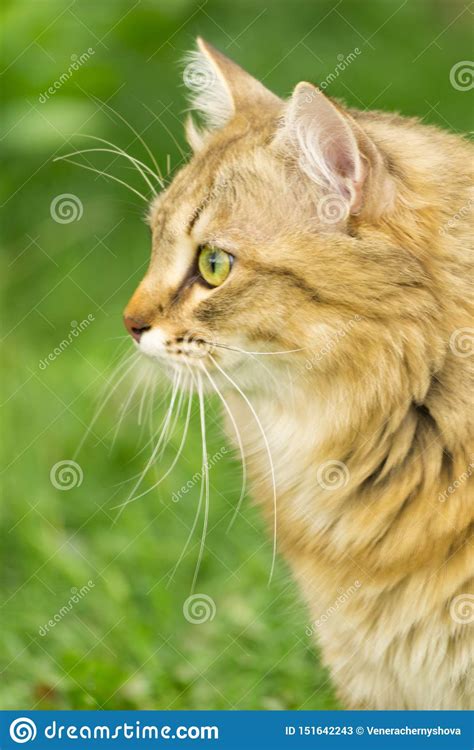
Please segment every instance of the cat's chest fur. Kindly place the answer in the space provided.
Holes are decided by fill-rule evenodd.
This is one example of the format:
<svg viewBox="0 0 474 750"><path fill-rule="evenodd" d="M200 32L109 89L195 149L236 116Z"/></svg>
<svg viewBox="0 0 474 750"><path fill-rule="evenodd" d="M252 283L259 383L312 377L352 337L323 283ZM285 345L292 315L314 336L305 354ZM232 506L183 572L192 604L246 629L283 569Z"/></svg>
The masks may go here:
<svg viewBox="0 0 474 750"><path fill-rule="evenodd" d="M303 521L318 530L326 515L323 502L318 508L317 500L320 493L324 495L324 488L318 483L318 470L325 462L339 457L329 455L335 424L330 405L316 396L309 401L296 400L290 392L284 400L257 396L250 399L258 419L238 394L229 394L228 399L241 439L254 499L272 513L274 500L273 481L275 486L277 510L284 511L284 522ZM227 423L227 433L236 445L235 431L229 419Z"/></svg>

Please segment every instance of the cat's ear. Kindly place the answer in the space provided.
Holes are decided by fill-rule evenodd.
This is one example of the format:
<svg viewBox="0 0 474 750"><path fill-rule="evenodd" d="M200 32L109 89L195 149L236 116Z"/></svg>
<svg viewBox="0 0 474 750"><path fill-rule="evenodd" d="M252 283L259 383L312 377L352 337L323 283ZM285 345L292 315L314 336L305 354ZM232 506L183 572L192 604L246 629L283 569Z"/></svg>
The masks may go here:
<svg viewBox="0 0 474 750"><path fill-rule="evenodd" d="M183 80L190 92L190 107L201 116L205 128L212 130L224 126L236 113L255 108L281 105L281 101L261 83L202 38L197 37L197 51L189 53L185 59L186 64L183 73ZM192 148L197 150L202 143L205 132L199 129L189 117L186 127L186 134Z"/></svg>
<svg viewBox="0 0 474 750"><path fill-rule="evenodd" d="M366 172L364 162L353 127L353 121L317 88L310 83L301 82L296 87L291 98L287 103L282 123L275 140L277 146L292 150L296 156L300 167L313 181L331 189L347 201L348 212L355 213L360 210L362 199L362 190Z"/></svg>

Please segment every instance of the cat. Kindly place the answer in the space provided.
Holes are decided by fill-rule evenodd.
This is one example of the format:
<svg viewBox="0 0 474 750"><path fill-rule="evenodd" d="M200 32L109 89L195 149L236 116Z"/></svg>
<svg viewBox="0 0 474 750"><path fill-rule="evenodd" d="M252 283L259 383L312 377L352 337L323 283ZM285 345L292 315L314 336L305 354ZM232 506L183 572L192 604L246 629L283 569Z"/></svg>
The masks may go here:
<svg viewBox="0 0 474 750"><path fill-rule="evenodd" d="M474 597L471 534L473 521L472 484L474 457L471 402L473 314L470 253L473 149L464 138L397 114L349 109L308 82L300 82L286 102L205 41L200 39L185 68L200 124L189 114L185 129L193 156L151 205L149 216L153 249L149 269L126 308L125 323L140 351L160 362L196 373L196 381L225 395L224 415L231 441L240 442L255 501L260 504L308 604L310 624L343 706L352 709L465 709L473 706L472 650Z"/></svg>

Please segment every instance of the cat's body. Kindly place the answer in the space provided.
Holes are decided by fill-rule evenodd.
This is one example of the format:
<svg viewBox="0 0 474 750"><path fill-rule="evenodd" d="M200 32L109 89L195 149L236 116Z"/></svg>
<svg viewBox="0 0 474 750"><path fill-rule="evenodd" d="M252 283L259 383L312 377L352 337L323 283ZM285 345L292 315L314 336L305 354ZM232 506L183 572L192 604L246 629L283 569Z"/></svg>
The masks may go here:
<svg viewBox="0 0 474 750"><path fill-rule="evenodd" d="M412 121L379 113L359 116L374 142L381 142L395 172L408 177L414 194L380 228L388 243L401 246L420 262L420 284L433 291L435 325L425 346L441 360L436 368L414 338L417 326L411 308L402 302L391 307L392 327L385 352L371 343L380 332L367 316L367 309L352 310L339 331L327 332L316 355L317 377L311 354L297 375L280 372L278 393L271 380L249 392L270 443L278 491L278 539L309 606L312 626L344 706L365 709L441 709L473 707L474 684L468 671L473 649L472 618L461 609L473 610L473 549L472 545L474 446L468 424L472 423L472 394L467 377L473 360L445 346L452 333L468 324L470 300L468 250L472 237L468 215L450 231L442 225L463 206L474 208L467 186L471 152L460 140ZM273 495L266 452L257 423L237 395L228 396L243 439L257 501L265 505L271 530L273 521ZM410 379L403 383L403 339L416 350ZM358 326L357 350L353 349L353 328ZM340 359L340 369L335 373L333 359ZM327 381L321 381L327 359ZM380 319L386 314L380 299ZM439 298L434 289L444 290Z"/></svg>
<svg viewBox="0 0 474 750"><path fill-rule="evenodd" d="M308 604L310 616L307 629L314 631L344 706L368 709L453 709L473 706L472 658L473 552L472 543L474 454L469 343L472 332L472 292L469 282L473 196L470 191L471 147L463 139L397 116L347 111L325 99L308 84L300 84L287 106L217 52L202 44L202 51L232 93L231 113L224 117L222 100L210 133L189 132L196 154L152 210L155 251L149 271L127 310L129 328L134 320L145 353L165 357L168 342L187 331L252 352L273 351L275 355L245 355L215 348L208 364L216 385L223 388L236 425L228 418L229 435L240 432L254 498L264 510ZM182 280L196 250L208 241L236 252L235 268L221 288L206 289ZM250 400L258 419L224 373L224 367ZM211 116L216 104L205 99L198 102ZM277 495L276 506L269 453L272 457Z"/></svg>

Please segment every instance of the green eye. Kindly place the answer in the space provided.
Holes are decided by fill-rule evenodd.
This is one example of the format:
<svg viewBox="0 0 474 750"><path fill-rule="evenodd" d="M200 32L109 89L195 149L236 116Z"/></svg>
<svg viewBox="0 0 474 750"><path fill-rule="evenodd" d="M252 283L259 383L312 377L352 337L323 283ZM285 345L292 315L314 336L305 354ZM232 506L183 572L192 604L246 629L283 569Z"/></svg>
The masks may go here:
<svg viewBox="0 0 474 750"><path fill-rule="evenodd" d="M224 251L209 245L205 245L200 248L198 260L198 268L203 279L211 286L216 287L222 284L228 276L232 267L233 260L233 256Z"/></svg>

